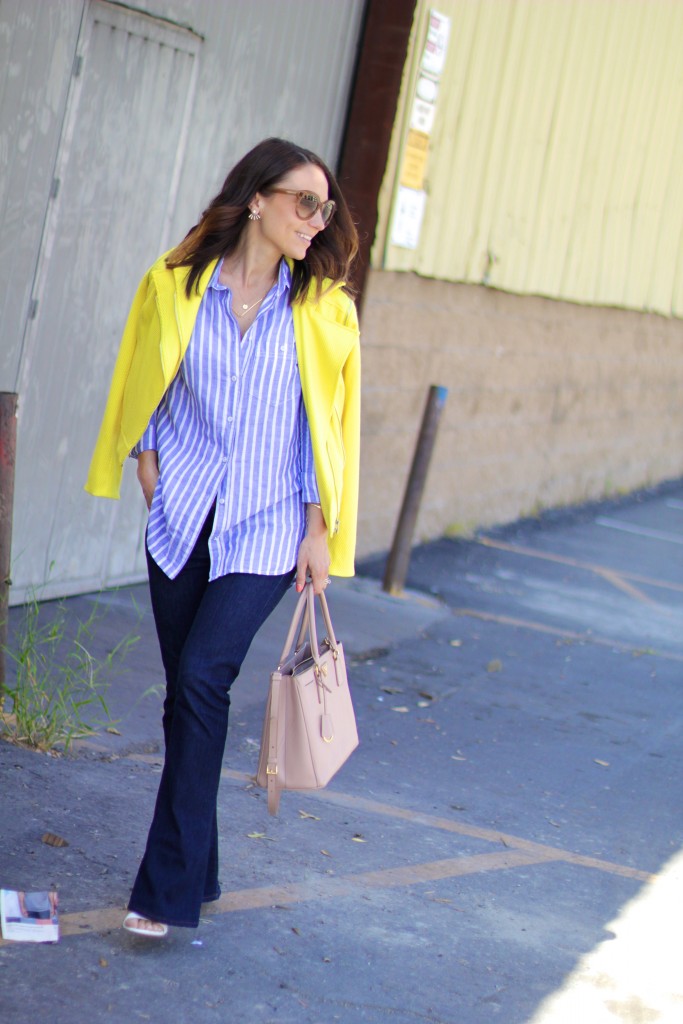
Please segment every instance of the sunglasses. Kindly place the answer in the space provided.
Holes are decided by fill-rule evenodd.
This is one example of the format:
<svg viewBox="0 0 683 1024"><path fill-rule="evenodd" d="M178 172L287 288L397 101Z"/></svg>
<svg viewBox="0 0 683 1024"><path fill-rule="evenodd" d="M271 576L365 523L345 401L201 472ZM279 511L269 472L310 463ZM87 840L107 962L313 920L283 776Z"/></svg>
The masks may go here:
<svg viewBox="0 0 683 1024"><path fill-rule="evenodd" d="M278 188L270 188L270 192L293 195L297 197L296 212L299 218L305 221L310 220L319 209L325 227L329 224L335 212L336 204L334 200L323 201L314 193L309 191Z"/></svg>

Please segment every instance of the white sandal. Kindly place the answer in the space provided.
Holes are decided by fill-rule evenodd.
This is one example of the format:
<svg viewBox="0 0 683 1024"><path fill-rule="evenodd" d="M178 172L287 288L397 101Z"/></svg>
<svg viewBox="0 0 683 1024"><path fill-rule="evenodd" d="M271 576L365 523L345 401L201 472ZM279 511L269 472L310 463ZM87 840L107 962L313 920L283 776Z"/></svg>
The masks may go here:
<svg viewBox="0 0 683 1024"><path fill-rule="evenodd" d="M168 926L160 922L154 922L140 914L133 912L129 912L126 916L123 922L123 928L128 931L134 934L154 938L160 938L165 937L168 933ZM133 921L144 921L157 926L153 929L133 926Z"/></svg>

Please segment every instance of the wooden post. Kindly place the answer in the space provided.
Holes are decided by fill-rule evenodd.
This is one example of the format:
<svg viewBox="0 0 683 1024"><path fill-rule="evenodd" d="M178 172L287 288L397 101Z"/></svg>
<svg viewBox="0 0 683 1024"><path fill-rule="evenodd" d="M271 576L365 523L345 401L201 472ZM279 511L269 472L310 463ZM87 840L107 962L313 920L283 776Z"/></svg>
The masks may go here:
<svg viewBox="0 0 683 1024"><path fill-rule="evenodd" d="M9 602L11 547L16 439L16 417L17 397L15 393L0 392L0 687L5 683L5 647L7 640L7 622ZM0 709L3 703L0 694Z"/></svg>
<svg viewBox="0 0 683 1024"><path fill-rule="evenodd" d="M448 388L431 385L429 390L420 431L397 525L383 580L383 590L391 594L397 594L402 591L407 574L414 531L441 415L448 393Z"/></svg>

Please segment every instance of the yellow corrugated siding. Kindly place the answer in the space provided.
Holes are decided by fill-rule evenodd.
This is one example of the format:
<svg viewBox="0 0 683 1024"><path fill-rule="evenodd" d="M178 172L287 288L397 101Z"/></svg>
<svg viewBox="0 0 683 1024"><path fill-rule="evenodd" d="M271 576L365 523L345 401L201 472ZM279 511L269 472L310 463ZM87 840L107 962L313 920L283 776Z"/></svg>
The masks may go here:
<svg viewBox="0 0 683 1024"><path fill-rule="evenodd" d="M683 316L683 0L442 0L433 4L419 2L387 173L380 201L380 226L373 256L373 265L448 280L486 283L505 290ZM387 244L389 215L430 6L451 18L451 32L427 166L427 205L418 247L414 252Z"/></svg>

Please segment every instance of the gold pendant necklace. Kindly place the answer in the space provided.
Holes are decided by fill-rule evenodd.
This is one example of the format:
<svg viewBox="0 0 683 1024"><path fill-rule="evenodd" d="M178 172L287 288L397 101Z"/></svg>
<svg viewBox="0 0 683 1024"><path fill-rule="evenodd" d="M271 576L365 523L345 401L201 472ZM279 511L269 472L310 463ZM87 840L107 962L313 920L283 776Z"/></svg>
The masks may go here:
<svg viewBox="0 0 683 1024"><path fill-rule="evenodd" d="M241 308L242 310L241 312L237 312L233 305L233 311L236 317L241 318L245 316L248 312L256 306L263 302L265 298L268 293L267 293L259 299L257 301L250 305L243 303Z"/></svg>
<svg viewBox="0 0 683 1024"><path fill-rule="evenodd" d="M232 305L232 311L236 317L240 319L244 317L252 310L263 302L269 293L274 284L277 279L277 274L270 282L265 293L261 297L251 304L245 302L240 304L242 310L238 312L234 305ZM224 283L229 287L231 287L227 281Z"/></svg>

